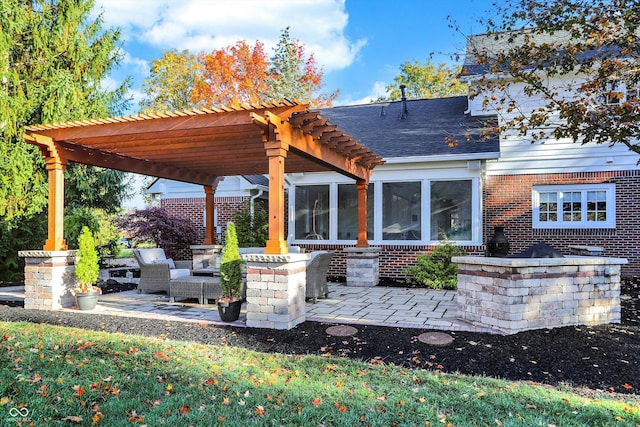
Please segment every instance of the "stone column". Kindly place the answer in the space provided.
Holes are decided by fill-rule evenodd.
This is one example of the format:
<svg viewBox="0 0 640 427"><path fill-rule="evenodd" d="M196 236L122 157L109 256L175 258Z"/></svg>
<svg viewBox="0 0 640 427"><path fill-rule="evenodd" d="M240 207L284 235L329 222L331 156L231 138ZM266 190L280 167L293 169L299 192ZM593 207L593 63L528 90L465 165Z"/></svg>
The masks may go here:
<svg viewBox="0 0 640 427"><path fill-rule="evenodd" d="M246 254L241 257L247 262L247 285L246 294L247 302L246 325L250 327L274 329L291 329L306 320L305 300L306 280L306 262L310 258L309 254L291 253L293 254Z"/></svg>
<svg viewBox="0 0 640 427"><path fill-rule="evenodd" d="M75 299L70 291L75 285L75 251L56 251L32 250L30 251L20 251L18 255L25 258L25 309L53 310L70 307L75 304Z"/></svg>
<svg viewBox="0 0 640 427"><path fill-rule="evenodd" d="M204 244L202 245L191 245L190 248L192 252L192 269L198 269L205 268L203 262L204 261L210 261L214 254L220 255L223 247L222 245L210 245Z"/></svg>
<svg viewBox="0 0 640 427"><path fill-rule="evenodd" d="M373 287L379 283L379 248L375 248L369 247L365 248L355 247L350 247L343 250L347 253L346 262L347 286Z"/></svg>

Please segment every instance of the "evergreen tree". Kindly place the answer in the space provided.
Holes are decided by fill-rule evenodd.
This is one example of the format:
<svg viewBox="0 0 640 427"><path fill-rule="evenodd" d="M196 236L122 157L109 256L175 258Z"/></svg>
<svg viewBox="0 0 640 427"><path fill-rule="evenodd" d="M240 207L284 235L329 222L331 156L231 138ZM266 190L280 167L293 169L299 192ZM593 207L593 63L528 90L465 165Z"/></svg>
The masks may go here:
<svg viewBox="0 0 640 427"><path fill-rule="evenodd" d="M318 68L313 54L307 56L303 45L297 40L291 38L288 26L282 33L273 55L270 59L269 78L269 93L272 99L278 100L285 98L311 103L316 107L326 107L331 106L333 101L338 95L338 91L327 94L318 94L322 86L323 70Z"/></svg>
<svg viewBox="0 0 640 427"><path fill-rule="evenodd" d="M32 236L32 240L21 240L19 247L5 247L7 258L0 259L0 280L8 276L16 276L17 250L42 246L46 237L43 233L32 233L24 227L39 220L46 224L47 178L41 153L37 148L24 142L21 136L25 125L102 117L120 114L127 105L125 93L129 85L128 80L115 90L104 89L102 85L104 79L121 59L118 49L120 34L117 30L102 30L102 18L89 19L94 0L3 0L0 4L0 175L0 228L4 239L22 235ZM122 187L115 172L109 172L112 176L111 184L120 192ZM67 189L80 182L71 178ZM39 226L35 230L47 229Z"/></svg>
<svg viewBox="0 0 640 427"><path fill-rule="evenodd" d="M240 290L242 279L242 275L241 266L242 262L238 247L238 243L235 225L233 222L229 222L226 229L225 238L225 242L221 256L221 265L220 270L221 278L220 282L223 297L233 300L240 297Z"/></svg>
<svg viewBox="0 0 640 427"><path fill-rule="evenodd" d="M99 269L98 258L92 233L87 226L84 226L78 240L78 247L75 274L78 281L80 292L89 292L98 279L99 275Z"/></svg>

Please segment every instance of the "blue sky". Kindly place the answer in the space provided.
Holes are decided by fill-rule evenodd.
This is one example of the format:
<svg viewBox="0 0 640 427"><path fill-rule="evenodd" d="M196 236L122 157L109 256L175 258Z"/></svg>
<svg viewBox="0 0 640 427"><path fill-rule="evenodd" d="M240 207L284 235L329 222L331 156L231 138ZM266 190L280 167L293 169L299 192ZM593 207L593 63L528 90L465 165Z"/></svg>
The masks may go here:
<svg viewBox="0 0 640 427"><path fill-rule="evenodd" d="M162 51L174 48L187 49L195 53L224 47L243 39L252 44L257 40L264 43L269 56L283 29L290 26L290 35L305 45L307 52L313 52L319 65L324 69L324 91L341 90L336 105L365 103L384 93L384 89L399 72L399 66L405 61L426 61L433 51L433 62L457 63L450 56L464 51L466 35L483 32L483 28L478 19L490 17L492 0L406 0L400 1L380 0L96 0L96 12L102 10L106 27L121 28L125 61L111 77L114 85L130 75L133 79L132 93L135 102L131 113L137 112L137 102L141 97L140 87L148 72L150 62L162 55ZM448 16L460 26L459 33L449 27Z"/></svg>
<svg viewBox="0 0 640 427"><path fill-rule="evenodd" d="M150 62L161 56L164 50L187 49L195 53L226 47L242 39L252 44L257 40L263 42L269 57L284 28L289 27L291 36L304 44L307 52L313 52L318 64L324 68L324 91L329 92L339 89L341 94L333 105L349 105L369 102L384 93L384 89L399 72L399 66L406 61L425 62L433 51L433 62L457 64L451 56L464 53L466 35L484 32L478 21L490 17L493 0L278 0L96 0L95 13L102 12L106 27L120 28L122 34L124 61L107 83L115 87L129 75L133 80L132 94L134 102L128 114L137 113L141 85L148 73ZM135 196L124 203L124 208L144 208L144 203L138 189L142 184L141 176L136 175ZM460 32L451 29L449 17L459 25Z"/></svg>

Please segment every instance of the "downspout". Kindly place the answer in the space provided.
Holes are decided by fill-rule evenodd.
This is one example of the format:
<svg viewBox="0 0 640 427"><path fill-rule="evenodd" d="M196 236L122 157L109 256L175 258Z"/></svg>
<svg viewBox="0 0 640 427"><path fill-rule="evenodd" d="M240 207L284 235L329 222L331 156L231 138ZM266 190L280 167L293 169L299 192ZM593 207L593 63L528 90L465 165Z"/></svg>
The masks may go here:
<svg viewBox="0 0 640 427"><path fill-rule="evenodd" d="M263 195L264 191L265 190L260 189L259 191L258 189L258 193L250 198L250 215L252 223L253 223L255 207L254 209L254 201L258 198Z"/></svg>

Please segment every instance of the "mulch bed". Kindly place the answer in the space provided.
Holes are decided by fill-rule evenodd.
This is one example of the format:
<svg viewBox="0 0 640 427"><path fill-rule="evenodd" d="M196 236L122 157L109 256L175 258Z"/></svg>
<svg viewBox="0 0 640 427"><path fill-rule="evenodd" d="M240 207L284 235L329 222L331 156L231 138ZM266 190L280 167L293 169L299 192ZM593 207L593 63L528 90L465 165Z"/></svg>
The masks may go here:
<svg viewBox="0 0 640 427"><path fill-rule="evenodd" d="M445 332L453 338L452 343L447 345L425 343L419 336L427 331L420 329L354 325L357 331L354 335L337 336L326 331L334 324L307 321L291 330L274 330L204 325L180 322L160 322L151 320L124 318L86 313L55 312L31 310L20 308L0 308L0 321L28 321L112 332L130 333L211 344L241 347L257 351L299 355L311 354L327 357L347 357L377 364L395 364L411 369L424 369L529 381L553 385L566 384L582 388L586 391L596 390L614 393L640 394L640 278L623 281L621 302L622 310L622 323L590 327L581 326L529 331L507 336L465 332ZM104 293L131 289L136 286L113 281L102 288Z"/></svg>

